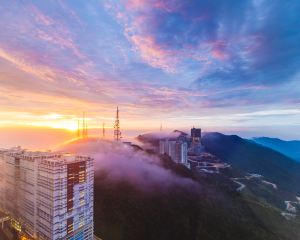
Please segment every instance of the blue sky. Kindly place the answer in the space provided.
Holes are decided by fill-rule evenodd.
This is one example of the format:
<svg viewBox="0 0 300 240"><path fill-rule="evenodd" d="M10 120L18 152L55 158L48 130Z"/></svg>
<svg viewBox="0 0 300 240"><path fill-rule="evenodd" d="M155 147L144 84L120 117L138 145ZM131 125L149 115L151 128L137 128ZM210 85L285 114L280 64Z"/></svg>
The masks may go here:
<svg viewBox="0 0 300 240"><path fill-rule="evenodd" d="M77 117L85 110L89 117L88 121L91 127L97 127L102 120L112 125L115 106L120 105L124 129L159 129L160 123L169 128L187 128L194 125L206 129L240 133L248 136L267 135L288 138L300 138L300 13L300 2L296 0L285 1L267 0L209 0L205 1L195 0L114 0L92 1L2 1L0 8L1 21L0 46L0 127L33 126L75 129Z"/></svg>

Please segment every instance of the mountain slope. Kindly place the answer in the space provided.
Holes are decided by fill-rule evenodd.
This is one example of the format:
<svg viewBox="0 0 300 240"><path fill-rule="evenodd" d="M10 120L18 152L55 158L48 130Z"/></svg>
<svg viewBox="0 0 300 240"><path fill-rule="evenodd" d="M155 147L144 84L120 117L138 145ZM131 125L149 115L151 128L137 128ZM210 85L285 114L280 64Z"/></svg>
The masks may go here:
<svg viewBox="0 0 300 240"><path fill-rule="evenodd" d="M253 141L264 146L271 148L283 154L300 162L300 141L296 140L290 141L285 141L277 138L259 137L257 138L253 138Z"/></svg>
<svg viewBox="0 0 300 240"><path fill-rule="evenodd" d="M208 151L234 167L243 171L251 173L257 173L262 175L271 181L283 188L284 190L293 192L300 193L300 164L297 162L278 152L234 135L229 136L218 133L207 133L202 137L202 142L206 149Z"/></svg>
<svg viewBox="0 0 300 240"><path fill-rule="evenodd" d="M175 240L179 239L194 240L204 239L209 240L289 240L300 239L300 224L298 220L287 221L280 213L280 209L257 198L256 194L246 194L237 192L235 184L226 176L221 174L208 176L176 164L167 155L159 156L147 153L139 148L130 148L126 145L119 143L94 139L86 139L82 141L73 142L64 147L64 151L88 154L95 158L94 212L95 234L103 239L116 240L163 240L170 239Z"/></svg>
<svg viewBox="0 0 300 240"><path fill-rule="evenodd" d="M233 240L237 239L254 240L289 240L298 239L300 235L298 222L288 221L281 216L279 211L268 205L260 202L255 198L244 197L235 191L231 191L227 188L215 183L215 179L199 178L196 180L199 184L199 188L192 189L176 185L170 186L166 189L162 191L160 189L144 190L137 189L132 183L124 181L111 181L107 178L107 174L98 172L95 177L95 233L104 239L117 240L141 240L153 240L179 239L194 240L202 239L213 240ZM170 170L174 171L173 167L171 163Z"/></svg>

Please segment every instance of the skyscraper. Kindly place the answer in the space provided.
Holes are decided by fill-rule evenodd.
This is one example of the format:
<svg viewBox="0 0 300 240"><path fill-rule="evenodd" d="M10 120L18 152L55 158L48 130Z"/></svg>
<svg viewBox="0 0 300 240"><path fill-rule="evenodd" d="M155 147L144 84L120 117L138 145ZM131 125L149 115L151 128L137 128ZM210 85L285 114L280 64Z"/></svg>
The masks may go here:
<svg viewBox="0 0 300 240"><path fill-rule="evenodd" d="M174 162L186 165L187 163L187 143L182 141L176 140L161 140L159 143L159 153L162 154L166 154L170 156Z"/></svg>
<svg viewBox="0 0 300 240"><path fill-rule="evenodd" d="M191 135L192 141L193 143L197 143L201 141L201 128L194 128L194 126L191 130Z"/></svg>
<svg viewBox="0 0 300 240"><path fill-rule="evenodd" d="M47 152L34 152L26 151L20 148L0 150L0 164L3 168L0 178L0 191L1 201L0 206L12 219L11 223L15 229L31 237L43 240L82 239L93 240L93 183L94 179L93 160L86 156L77 156L68 154Z"/></svg>
<svg viewBox="0 0 300 240"><path fill-rule="evenodd" d="M204 148L201 143L201 128L194 128L194 126L191 130L191 140L190 153L194 155L198 155L202 153L200 152L203 152Z"/></svg>

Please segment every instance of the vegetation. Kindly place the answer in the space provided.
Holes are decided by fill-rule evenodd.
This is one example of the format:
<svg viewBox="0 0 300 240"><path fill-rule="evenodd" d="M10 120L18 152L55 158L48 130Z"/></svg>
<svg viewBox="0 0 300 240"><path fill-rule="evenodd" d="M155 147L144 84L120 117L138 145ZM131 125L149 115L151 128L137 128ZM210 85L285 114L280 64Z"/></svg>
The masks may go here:
<svg viewBox="0 0 300 240"><path fill-rule="evenodd" d="M222 160L232 165L236 169L246 172L260 174L267 178L268 180L277 184L285 191L300 194L300 164L284 155L271 149L241 138L235 135L231 136L227 136L219 133L208 133L201 139L207 151L215 155Z"/></svg>
<svg viewBox="0 0 300 240"><path fill-rule="evenodd" d="M196 183L196 189L174 184L166 189L158 187L150 190L137 188L134 184L126 181L109 180L106 172L98 172L95 178L95 233L105 240L154 240L177 240L201 240L222 240L249 239L253 240L300 239L300 225L295 221L289 221L281 216L279 210L266 202L260 200L253 193L241 194L236 192L229 181L221 177L206 177L196 174L181 166L176 165L165 156L161 156L163 166L179 176L193 179Z"/></svg>

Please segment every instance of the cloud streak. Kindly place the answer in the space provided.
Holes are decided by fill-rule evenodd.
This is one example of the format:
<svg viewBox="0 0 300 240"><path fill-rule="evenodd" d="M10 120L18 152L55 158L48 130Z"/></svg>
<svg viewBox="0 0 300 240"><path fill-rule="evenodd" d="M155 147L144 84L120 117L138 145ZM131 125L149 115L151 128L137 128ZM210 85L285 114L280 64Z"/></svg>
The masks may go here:
<svg viewBox="0 0 300 240"><path fill-rule="evenodd" d="M95 116L107 116L107 112L119 104L126 113L126 118L132 120L137 119L147 121L150 114L155 121L173 119L177 116L183 119L198 115L214 116L217 111L221 116L233 113L258 112L266 109L281 110L300 107L299 69L300 59L300 34L298 28L300 21L300 1L293 0L284 2L267 0L224 1L218 0L191 1L171 0L119 0L99 1L93 0L81 2L39 2L31 3L11 1L4 2L0 7L1 20L0 51L0 89L2 96L0 100L1 109L7 113L11 112L10 122L14 120L13 113L24 108L33 115L44 109L43 113L54 112L67 115L75 109L85 109ZM282 116L273 116L274 122ZM182 121L181 125L191 123Z"/></svg>
<svg viewBox="0 0 300 240"><path fill-rule="evenodd" d="M123 8L115 6L111 7L119 17L118 18L123 25L126 36L139 51L142 59L152 66L168 71L177 69L179 65L183 65L188 61L198 62L199 68L206 66L206 71L195 80L201 89L206 87L207 83L215 84L215 88L231 88L235 85L275 85L290 81L297 72L296 67L299 63L299 46L300 34L296 29L300 18L295 12L300 9L300 5L296 0L288 3L271 2L266 0L260 1L225 2L216 0L212 1L180 1L176 0L160 1L137 1L129 0L123 1Z"/></svg>

